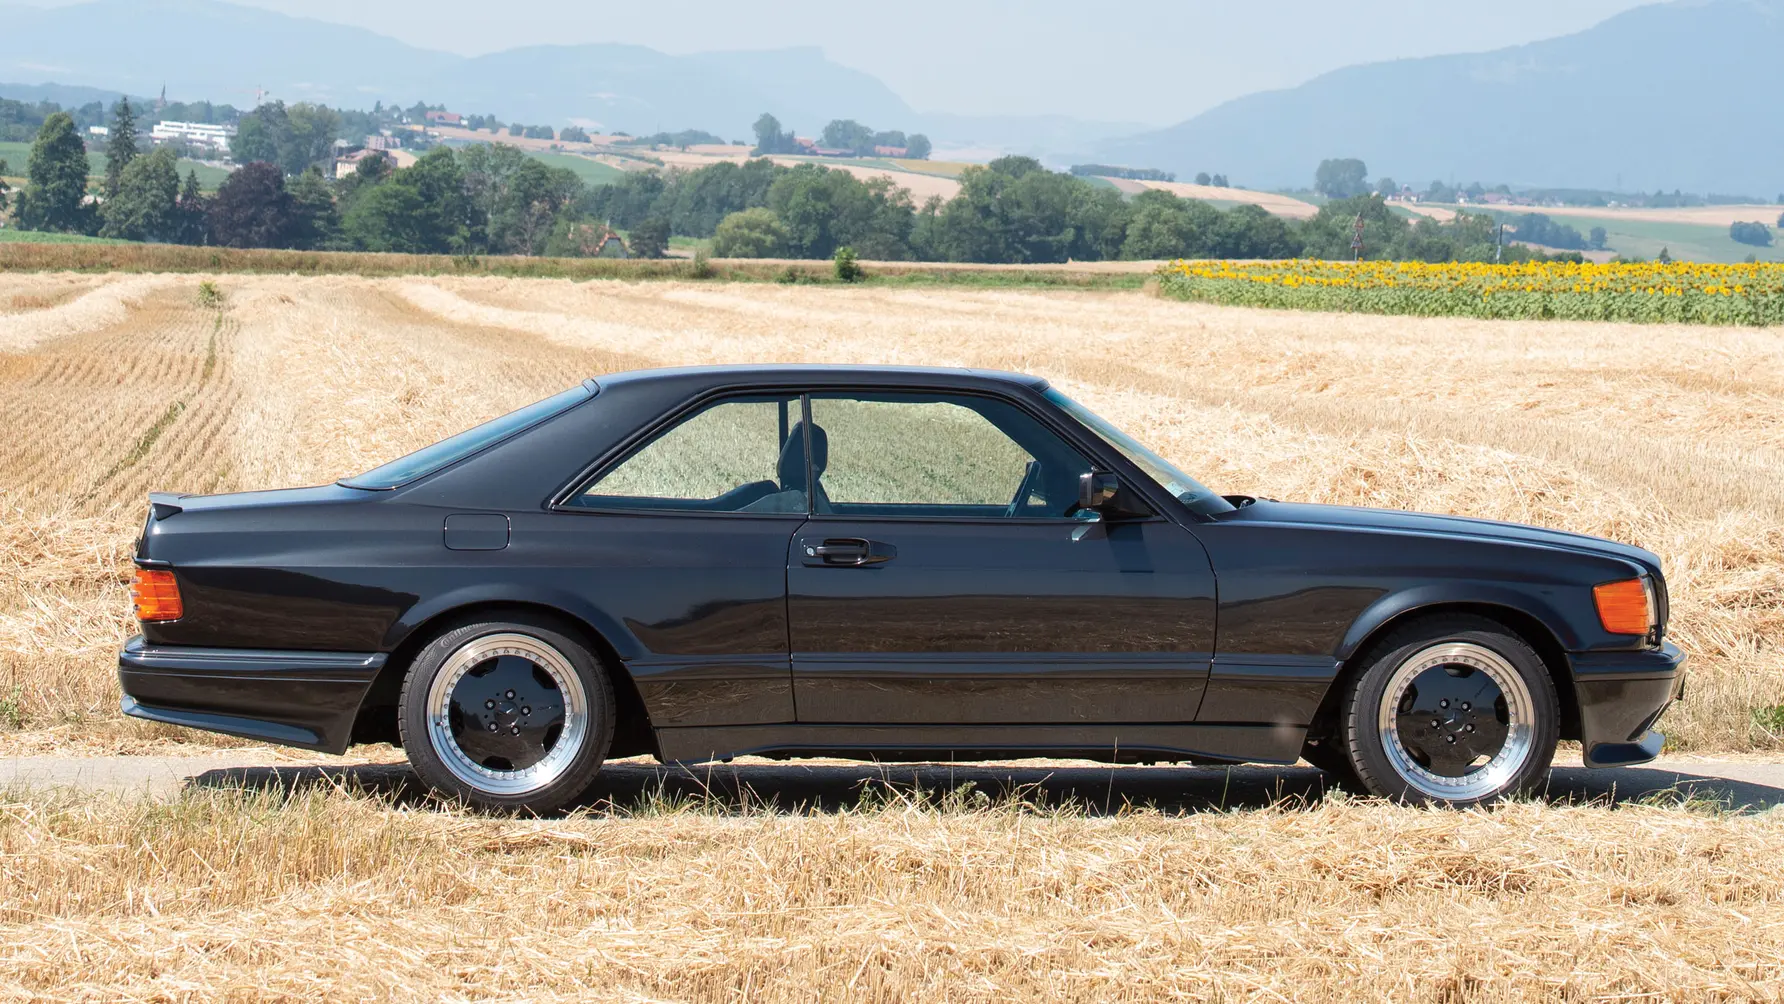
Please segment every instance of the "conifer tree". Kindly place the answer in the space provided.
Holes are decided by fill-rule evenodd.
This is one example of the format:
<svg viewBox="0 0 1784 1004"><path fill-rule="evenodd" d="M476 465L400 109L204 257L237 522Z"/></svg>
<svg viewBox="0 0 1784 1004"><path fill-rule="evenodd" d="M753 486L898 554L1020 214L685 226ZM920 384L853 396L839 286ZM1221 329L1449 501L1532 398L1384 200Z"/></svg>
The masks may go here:
<svg viewBox="0 0 1784 1004"><path fill-rule="evenodd" d="M107 144L107 164L103 192L108 199L116 196L124 170L138 155L136 117L127 96L123 96L114 109L114 117Z"/></svg>

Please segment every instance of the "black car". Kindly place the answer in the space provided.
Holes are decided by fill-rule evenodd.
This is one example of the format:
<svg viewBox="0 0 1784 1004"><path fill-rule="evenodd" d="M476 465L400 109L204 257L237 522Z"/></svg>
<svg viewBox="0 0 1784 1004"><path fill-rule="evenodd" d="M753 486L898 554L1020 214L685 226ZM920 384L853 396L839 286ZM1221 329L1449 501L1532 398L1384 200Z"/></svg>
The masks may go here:
<svg viewBox="0 0 1784 1004"><path fill-rule="evenodd" d="M1655 554L1592 537L1479 520L1219 496L1040 379L974 369L726 367L635 372L595 380L334 486L214 496L155 495L136 557L141 634L119 656L126 714L338 754L355 741L401 741L417 773L439 792L481 806L548 810L584 793L605 758L650 754L666 762L823 755L885 760L966 760L1043 756L1121 762L1309 762L1391 798L1460 805L1491 800L1539 783L1561 738L1579 739L1592 766L1644 763L1662 747L1653 723L1682 687L1682 654L1665 640L1668 596Z"/></svg>

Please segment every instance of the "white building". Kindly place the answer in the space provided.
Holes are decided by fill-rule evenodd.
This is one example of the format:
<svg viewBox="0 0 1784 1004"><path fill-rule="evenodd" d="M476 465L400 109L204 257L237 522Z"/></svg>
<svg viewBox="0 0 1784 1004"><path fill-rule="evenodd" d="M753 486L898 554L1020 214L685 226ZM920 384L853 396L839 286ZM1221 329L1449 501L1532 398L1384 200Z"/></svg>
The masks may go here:
<svg viewBox="0 0 1784 1004"><path fill-rule="evenodd" d="M109 137L110 131L109 127L103 126L90 126L87 131L89 135L101 138Z"/></svg>
<svg viewBox="0 0 1784 1004"><path fill-rule="evenodd" d="M227 149L236 132L233 126L199 123L163 121L156 124L151 131L151 139L157 141L183 141L196 146L206 146L220 150Z"/></svg>

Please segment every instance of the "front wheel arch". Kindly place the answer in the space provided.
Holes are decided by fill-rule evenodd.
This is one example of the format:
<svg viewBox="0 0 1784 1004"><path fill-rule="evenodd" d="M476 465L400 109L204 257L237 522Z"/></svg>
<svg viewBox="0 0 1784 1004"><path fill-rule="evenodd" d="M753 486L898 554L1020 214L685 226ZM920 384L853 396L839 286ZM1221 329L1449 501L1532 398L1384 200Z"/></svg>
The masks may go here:
<svg viewBox="0 0 1784 1004"><path fill-rule="evenodd" d="M1349 651L1314 715L1307 731L1309 744L1322 742L1336 734L1342 700L1351 681L1369 665L1371 655L1384 639L1414 622L1453 615L1470 615L1497 622L1529 644L1539 656L1553 681L1561 712L1560 735L1562 739L1580 739L1581 731L1578 699L1565 649L1556 634L1540 619L1520 609L1502 604L1473 602L1445 602L1409 608L1372 627Z"/></svg>
<svg viewBox="0 0 1784 1004"><path fill-rule="evenodd" d="M459 625L515 614L531 615L554 621L562 629L584 641L607 668L614 694L616 719L609 760L639 755L657 756L659 751L648 711L623 660L605 636L586 621L556 607L537 603L506 601L484 601L439 611L413 628L395 648L363 698L353 729L353 742L398 742L398 700L404 679L416 655L432 640Z"/></svg>

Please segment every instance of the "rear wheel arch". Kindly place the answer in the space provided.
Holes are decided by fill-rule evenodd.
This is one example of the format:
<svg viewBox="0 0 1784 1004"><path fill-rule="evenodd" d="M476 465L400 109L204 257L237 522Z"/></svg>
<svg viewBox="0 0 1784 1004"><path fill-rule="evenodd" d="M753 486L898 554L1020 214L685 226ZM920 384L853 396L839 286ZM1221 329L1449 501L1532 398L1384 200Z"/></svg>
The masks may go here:
<svg viewBox="0 0 1784 1004"><path fill-rule="evenodd" d="M1556 633L1541 619L1516 607L1495 603L1469 602L1444 602L1409 608L1370 628L1357 644L1351 646L1308 728L1308 742L1322 741L1336 733L1343 698L1351 681L1366 669L1382 643L1411 624L1457 615L1479 617L1499 624L1528 644L1539 656L1552 679L1561 710L1560 735L1564 740L1580 738L1579 705L1566 652Z"/></svg>
<svg viewBox="0 0 1784 1004"><path fill-rule="evenodd" d="M541 618L586 643L608 672L615 699L615 730L608 759L615 759L644 754L657 755L658 747L648 711L629 672L613 644L602 633L584 619L548 604L514 601L484 601L439 611L410 630L393 650L362 701L353 730L353 742L398 742L398 703L404 679L417 654L438 636L464 624L501 619L516 614Z"/></svg>

